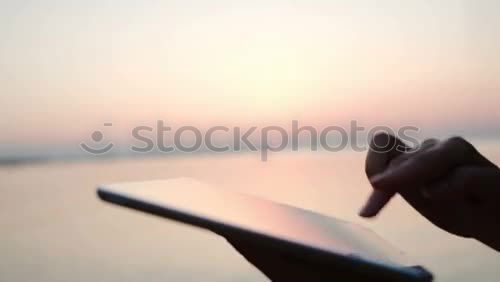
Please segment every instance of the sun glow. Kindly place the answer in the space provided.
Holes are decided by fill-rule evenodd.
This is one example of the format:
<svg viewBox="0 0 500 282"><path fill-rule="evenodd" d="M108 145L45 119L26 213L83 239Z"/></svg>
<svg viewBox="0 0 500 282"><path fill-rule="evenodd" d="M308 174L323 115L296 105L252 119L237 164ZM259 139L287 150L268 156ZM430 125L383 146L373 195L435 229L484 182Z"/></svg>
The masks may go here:
<svg viewBox="0 0 500 282"><path fill-rule="evenodd" d="M364 1L336 2L292 1L220 2L209 5L202 0L193 5L180 1L145 3L139 5L99 6L97 10L83 2L77 5L57 1L46 7L40 4L26 5L10 4L0 10L7 24L0 27L0 32L5 40L0 48L2 104L6 105L0 127L11 142L33 138L40 139L63 135L77 138L101 123L131 124L162 119L178 124L267 123L297 119L314 124L353 120L367 120L378 124L410 122L430 125L454 126L457 120L466 116L468 121L487 123L499 119L499 112L491 110L492 101L498 101L499 78L498 52L493 52L500 42L488 23L498 21L493 8L479 5L470 10L458 1L425 3L418 1L388 3L381 9ZM441 110L429 113L428 109L437 105ZM487 113L487 117L477 118L478 113Z"/></svg>

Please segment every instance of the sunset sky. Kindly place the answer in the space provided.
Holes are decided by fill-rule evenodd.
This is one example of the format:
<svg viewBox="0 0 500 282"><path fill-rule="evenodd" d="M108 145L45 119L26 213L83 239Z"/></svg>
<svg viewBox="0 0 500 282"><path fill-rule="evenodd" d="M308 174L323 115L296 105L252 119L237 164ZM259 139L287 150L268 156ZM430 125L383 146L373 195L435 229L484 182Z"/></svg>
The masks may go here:
<svg viewBox="0 0 500 282"><path fill-rule="evenodd" d="M4 1L0 2L0 101L2 116L0 123L0 144L77 142L107 121L122 129L139 124L154 124L159 118L175 125L195 125L204 128L213 125L273 124L295 119L310 125L343 124L350 120L357 120L366 125L381 124L393 125L410 124L453 133L459 130L481 131L486 135L499 130L500 110L500 32L499 1L489 1L197 1Z"/></svg>

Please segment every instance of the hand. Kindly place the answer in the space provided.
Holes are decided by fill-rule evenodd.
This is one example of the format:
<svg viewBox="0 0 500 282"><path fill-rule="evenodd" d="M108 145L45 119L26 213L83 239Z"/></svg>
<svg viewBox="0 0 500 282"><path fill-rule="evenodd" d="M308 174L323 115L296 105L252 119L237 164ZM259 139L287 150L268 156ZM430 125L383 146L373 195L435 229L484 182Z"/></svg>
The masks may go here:
<svg viewBox="0 0 500 282"><path fill-rule="evenodd" d="M464 237L472 237L499 251L500 251L500 171L498 167L483 156L469 143L462 138L456 137L443 141L432 139L425 141L419 149L411 150L396 137L385 134L374 136L366 161L366 173L374 189L367 202L359 214L365 217L373 217L384 207L395 193L399 193L408 203L429 220L439 227L453 234Z"/></svg>

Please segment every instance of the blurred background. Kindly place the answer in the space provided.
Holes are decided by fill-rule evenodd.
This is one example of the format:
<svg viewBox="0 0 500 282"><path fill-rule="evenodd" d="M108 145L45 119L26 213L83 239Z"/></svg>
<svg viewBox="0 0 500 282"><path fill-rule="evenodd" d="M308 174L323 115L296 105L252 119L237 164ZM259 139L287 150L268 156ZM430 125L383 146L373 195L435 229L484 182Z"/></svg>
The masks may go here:
<svg viewBox="0 0 500 282"><path fill-rule="evenodd" d="M340 152L280 152L261 163L258 153L196 154L132 154L124 149L131 141L131 128L142 125L154 127L158 119L173 127L188 125L204 130L215 125L248 127L286 124L292 120L319 128L329 125L346 126L353 120L366 127L384 125L396 128L408 125L420 127L419 137L463 135L498 164L500 160L500 91L500 4L494 0L466 1L284 1L21 1L0 1L0 181L0 281L235 281L266 281L264 277L217 236L190 227L106 205L95 198L95 186L100 183L191 176L216 185L238 189L360 223L371 228L436 274L438 281L496 281L498 255L478 243L445 234L420 217L398 198L376 221L365 222L355 215L370 189L363 172L364 153L347 150ZM96 130L103 132L104 141L120 145L112 153L95 157L79 148Z"/></svg>

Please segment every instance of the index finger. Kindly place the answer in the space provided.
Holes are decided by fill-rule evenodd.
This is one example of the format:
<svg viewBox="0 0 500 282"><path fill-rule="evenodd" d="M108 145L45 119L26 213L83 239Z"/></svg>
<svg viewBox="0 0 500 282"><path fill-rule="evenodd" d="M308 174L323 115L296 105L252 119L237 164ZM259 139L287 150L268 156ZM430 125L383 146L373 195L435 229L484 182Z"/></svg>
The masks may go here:
<svg viewBox="0 0 500 282"><path fill-rule="evenodd" d="M402 154L402 153L409 148L400 140L394 136L387 134L378 134L373 137L366 159L365 166L365 172L369 179L372 176L383 172L390 164L391 160ZM387 204L394 195L394 193L382 191L373 190L365 204L360 211L358 215L365 217L373 217Z"/></svg>

